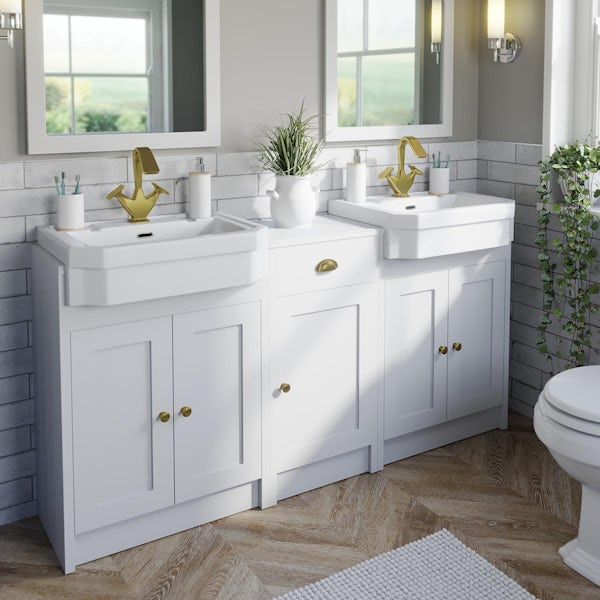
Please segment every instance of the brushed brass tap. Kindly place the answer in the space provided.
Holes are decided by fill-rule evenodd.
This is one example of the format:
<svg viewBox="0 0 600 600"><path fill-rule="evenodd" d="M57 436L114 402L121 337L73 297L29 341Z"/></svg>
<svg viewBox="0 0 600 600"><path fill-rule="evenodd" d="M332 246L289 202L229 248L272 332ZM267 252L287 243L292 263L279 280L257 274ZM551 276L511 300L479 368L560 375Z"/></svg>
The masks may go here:
<svg viewBox="0 0 600 600"><path fill-rule="evenodd" d="M154 191L147 196L142 189L142 178L143 174L156 174L160 171L152 151L147 147L136 147L133 152L134 184L134 190L131 198L123 194L124 185L120 185L107 195L108 200L116 198L124 209L130 215L129 222L133 223L138 222L144 222L148 221L148 215L152 210L161 194L169 194L169 192L157 184L153 182Z"/></svg>
<svg viewBox="0 0 600 600"><path fill-rule="evenodd" d="M386 179L390 187L393 191L395 197L407 197L409 191L413 184L416 175L423 175L422 171L413 165L408 165L410 172L405 173L405 154L406 144L409 143L412 149L419 158L423 158L428 155L420 142L413 136L405 136L400 139L398 143L398 169L396 175L393 175L393 167L388 167L378 175L380 179Z"/></svg>

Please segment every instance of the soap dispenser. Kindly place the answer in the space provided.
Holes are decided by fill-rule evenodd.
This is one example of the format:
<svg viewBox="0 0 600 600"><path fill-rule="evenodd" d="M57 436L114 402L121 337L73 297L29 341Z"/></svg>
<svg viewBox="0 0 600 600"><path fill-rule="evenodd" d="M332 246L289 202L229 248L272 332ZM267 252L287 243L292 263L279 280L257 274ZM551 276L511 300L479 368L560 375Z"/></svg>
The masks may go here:
<svg viewBox="0 0 600 600"><path fill-rule="evenodd" d="M364 203L366 200L366 162L361 162L361 149L354 149L354 162L347 164L347 171L346 200L351 203ZM362 151L366 153L366 149Z"/></svg>
<svg viewBox="0 0 600 600"><path fill-rule="evenodd" d="M189 173L188 188L188 217L191 219L199 219L211 217L211 174L205 171L205 166L202 157L198 157L196 171Z"/></svg>

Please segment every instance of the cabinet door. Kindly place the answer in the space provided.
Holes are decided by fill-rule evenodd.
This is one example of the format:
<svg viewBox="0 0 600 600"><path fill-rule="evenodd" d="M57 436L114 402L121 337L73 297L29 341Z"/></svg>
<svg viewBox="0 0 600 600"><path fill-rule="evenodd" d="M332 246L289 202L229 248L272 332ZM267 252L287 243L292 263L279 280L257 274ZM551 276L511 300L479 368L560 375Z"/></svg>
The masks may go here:
<svg viewBox="0 0 600 600"><path fill-rule="evenodd" d="M366 285L292 296L273 303L270 377L274 406L274 462L278 473L351 451L375 443L377 400L377 319L376 286ZM291 387L287 393L281 391L280 386L285 383Z"/></svg>
<svg viewBox="0 0 600 600"><path fill-rule="evenodd" d="M448 419L453 419L499 405L504 401L504 359L505 329L505 261L496 262L454 269L449 272L449 283L450 305L449 311L448 404ZM453 344L460 344L460 350L454 349Z"/></svg>
<svg viewBox="0 0 600 600"><path fill-rule="evenodd" d="M447 356L439 352L439 346L447 346L447 325L448 279L447 272L443 271L389 280L385 282L384 397L384 439L389 439L443 422L446 417L446 394Z"/></svg>
<svg viewBox="0 0 600 600"><path fill-rule="evenodd" d="M74 485L76 534L165 507L173 504L173 432L172 419L165 423L157 418L161 411L172 412L172 346L171 317L165 317L73 332L71 336Z"/></svg>
<svg viewBox="0 0 600 600"><path fill-rule="evenodd" d="M174 316L174 349L175 443L176 502L182 502L234 487L260 478L261 360L260 303L253 303L207 310ZM184 406L193 411L187 418L181 411Z"/></svg>

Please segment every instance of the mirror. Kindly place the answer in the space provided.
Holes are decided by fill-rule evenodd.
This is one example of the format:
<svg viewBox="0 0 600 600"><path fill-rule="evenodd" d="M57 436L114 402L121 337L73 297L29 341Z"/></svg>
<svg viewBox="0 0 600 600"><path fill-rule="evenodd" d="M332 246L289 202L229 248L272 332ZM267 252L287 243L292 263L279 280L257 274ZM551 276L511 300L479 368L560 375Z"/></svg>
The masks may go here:
<svg viewBox="0 0 600 600"><path fill-rule="evenodd" d="M212 146L220 144L219 15L219 0L25 0L25 25L28 137L28 153L83 152L130 149L137 146L148 146L155 149Z"/></svg>
<svg viewBox="0 0 600 600"><path fill-rule="evenodd" d="M325 97L325 125L327 141L357 141L398 139L406 135L422 137L444 137L452 135L453 16L454 11L453 0L326 0Z"/></svg>

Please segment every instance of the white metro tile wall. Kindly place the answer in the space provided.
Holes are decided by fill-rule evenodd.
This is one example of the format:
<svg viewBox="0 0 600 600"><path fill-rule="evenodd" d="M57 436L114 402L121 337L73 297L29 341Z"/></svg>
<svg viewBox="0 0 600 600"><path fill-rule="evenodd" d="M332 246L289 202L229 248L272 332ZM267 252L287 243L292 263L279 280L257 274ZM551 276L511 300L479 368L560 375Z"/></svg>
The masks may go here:
<svg viewBox="0 0 600 600"><path fill-rule="evenodd" d="M0 524L35 514L34 403L31 324L31 292L28 273L30 266L30 245L35 239L35 227L52 223L54 218L54 175L64 171L71 182L75 174L81 174L87 221L125 218L125 213L116 200L107 201L104 196L118 184L132 181L133 176L130 157L102 158L62 158L55 160L42 160L0 164ZM186 211L186 179L189 172L196 169L196 156L202 156L207 170L213 174L213 209L249 218L269 217L269 199L265 191L274 187L273 177L259 173L254 154L250 152L201 153L197 154L155 154L161 171L158 175L144 177L145 181L156 180L171 193L162 197L152 214L166 214ZM405 162L417 164L425 174L417 179L414 190L427 190L428 162L431 154L439 151L444 159L450 154L452 190L476 191L479 144L475 141L425 144L427 158L417 158L408 146ZM318 210L326 212L328 199L343 197L346 165L353 158L353 146L325 148L320 159L323 165L313 179L320 189ZM377 177L383 168L397 164L397 146L393 144L368 146L369 194L388 194L387 186ZM490 160L503 162L493 155ZM510 183L512 192L517 183Z"/></svg>

